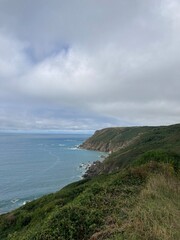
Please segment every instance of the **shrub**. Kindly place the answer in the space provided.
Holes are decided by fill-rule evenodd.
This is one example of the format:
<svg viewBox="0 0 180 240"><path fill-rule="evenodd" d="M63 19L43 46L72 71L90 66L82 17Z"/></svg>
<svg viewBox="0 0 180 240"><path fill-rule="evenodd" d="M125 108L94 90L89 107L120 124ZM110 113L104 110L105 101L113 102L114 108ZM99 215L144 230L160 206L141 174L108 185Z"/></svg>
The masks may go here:
<svg viewBox="0 0 180 240"><path fill-rule="evenodd" d="M134 163L135 166L145 164L152 161L168 163L171 164L176 172L179 171L179 167L180 157L178 154L171 152L163 150L151 150L141 155Z"/></svg>
<svg viewBox="0 0 180 240"><path fill-rule="evenodd" d="M36 238L37 239L44 239L42 240L51 239L72 240L76 239L80 240L87 239L98 226L102 224L102 215L100 211L96 210L88 209L84 207L76 206L67 206L53 214L50 219L46 222L44 229L41 232Z"/></svg>

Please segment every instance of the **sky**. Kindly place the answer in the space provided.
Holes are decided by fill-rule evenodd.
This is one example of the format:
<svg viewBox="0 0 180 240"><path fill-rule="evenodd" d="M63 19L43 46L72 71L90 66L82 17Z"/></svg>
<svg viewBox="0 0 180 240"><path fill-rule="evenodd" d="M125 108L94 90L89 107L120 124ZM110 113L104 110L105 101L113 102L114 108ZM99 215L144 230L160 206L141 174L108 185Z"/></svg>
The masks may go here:
<svg viewBox="0 0 180 240"><path fill-rule="evenodd" d="M161 0L157 1L147 0L33 0L0 0L0 130L30 130L34 129L47 130L91 130L115 126L166 125L180 122L180 0Z"/></svg>

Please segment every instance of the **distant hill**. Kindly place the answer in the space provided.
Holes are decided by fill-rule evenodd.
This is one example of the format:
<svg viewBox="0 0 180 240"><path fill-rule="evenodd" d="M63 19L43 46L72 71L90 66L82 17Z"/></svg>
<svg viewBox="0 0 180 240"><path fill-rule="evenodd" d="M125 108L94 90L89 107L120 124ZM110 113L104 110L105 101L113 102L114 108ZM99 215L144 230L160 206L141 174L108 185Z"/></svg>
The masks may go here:
<svg viewBox="0 0 180 240"><path fill-rule="evenodd" d="M0 216L0 239L3 240L110 240L150 240L154 239L159 240L180 240L180 203L179 199L180 193L179 169L180 155L180 124L164 127L139 127L117 128L110 128L97 131L93 136L84 143L81 147L89 149L112 152L103 162L99 162L93 165L95 171L88 174L88 178L71 184L56 193L53 193L31 202L20 208L9 213Z"/></svg>
<svg viewBox="0 0 180 240"><path fill-rule="evenodd" d="M94 135L82 144L80 147L91 150L96 150L103 151L111 153L107 159L101 164L97 162L98 170L93 166L95 174L106 173L117 171L121 168L133 163L137 158L142 156L145 153L152 150L157 150L167 152L172 155L180 155L180 124L176 124L176 125L156 127L140 127L108 128L96 131Z"/></svg>
<svg viewBox="0 0 180 240"><path fill-rule="evenodd" d="M162 146L163 146L164 142L167 142L173 144L178 142L176 141L180 142L180 124L176 124L176 125L152 127L124 127L106 128L101 130L97 130L92 137L91 137L82 144L81 147L86 149L102 151L107 152L111 151L114 152L118 150L120 150L130 146L136 145L140 142L146 140L145 144L150 142L155 143L159 142L157 143Z"/></svg>

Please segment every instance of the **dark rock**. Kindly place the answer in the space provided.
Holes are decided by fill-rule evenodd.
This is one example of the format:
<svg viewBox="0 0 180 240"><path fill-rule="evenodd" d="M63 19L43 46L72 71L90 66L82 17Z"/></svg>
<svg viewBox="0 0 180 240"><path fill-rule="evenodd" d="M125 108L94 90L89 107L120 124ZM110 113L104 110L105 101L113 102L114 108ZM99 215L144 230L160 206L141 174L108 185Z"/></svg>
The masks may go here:
<svg viewBox="0 0 180 240"><path fill-rule="evenodd" d="M101 174L103 167L103 166L102 162L98 161L94 162L89 166L89 167L83 176L83 178L91 178L100 174Z"/></svg>

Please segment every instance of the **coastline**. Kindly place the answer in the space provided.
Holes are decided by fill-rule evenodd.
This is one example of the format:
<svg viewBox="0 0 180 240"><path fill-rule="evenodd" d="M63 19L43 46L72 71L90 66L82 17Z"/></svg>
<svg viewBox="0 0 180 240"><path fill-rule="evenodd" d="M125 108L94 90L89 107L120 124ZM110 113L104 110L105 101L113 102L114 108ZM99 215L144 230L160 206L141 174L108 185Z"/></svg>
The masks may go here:
<svg viewBox="0 0 180 240"><path fill-rule="evenodd" d="M80 169L79 166L82 162L87 163L92 162L100 158L101 153L93 151L87 151L84 149L78 149L78 147L82 142L86 140L88 136L87 135L51 134L40 134L11 134L9 133L1 135L0 140L0 152L1 158L0 165L3 169L1 177L1 189L2 195L0 201L0 214L8 213L24 205L28 201L32 201L45 195L58 191L70 183L81 180L87 169ZM9 143L11 143L11 147L9 150ZM13 164L13 168L9 167Z"/></svg>
<svg viewBox="0 0 180 240"><path fill-rule="evenodd" d="M79 168L81 168L85 170L82 175L81 178L84 179L88 179L93 177L99 174L100 174L103 169L103 163L105 160L109 155L107 152L101 152L101 154L100 159L97 160L92 162L92 163L90 162L86 164L82 163L83 164L80 164ZM89 148L88 151L90 150ZM92 151L94 151L93 149Z"/></svg>

